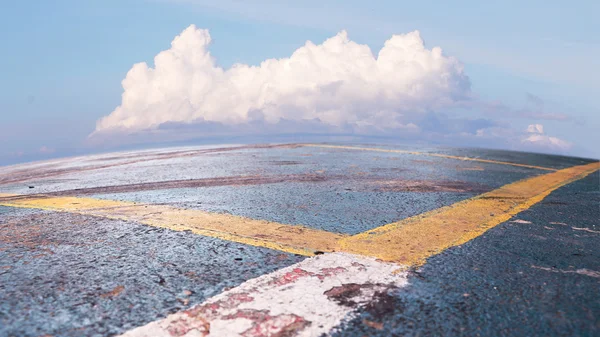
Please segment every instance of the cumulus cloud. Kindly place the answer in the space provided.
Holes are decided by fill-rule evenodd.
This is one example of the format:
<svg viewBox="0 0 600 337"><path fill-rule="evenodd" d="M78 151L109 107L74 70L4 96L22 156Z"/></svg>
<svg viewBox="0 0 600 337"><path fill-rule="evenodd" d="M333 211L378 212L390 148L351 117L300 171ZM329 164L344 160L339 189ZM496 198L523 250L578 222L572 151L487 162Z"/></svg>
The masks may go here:
<svg viewBox="0 0 600 337"><path fill-rule="evenodd" d="M345 30L317 45L309 41L286 58L265 60L258 66L236 64L227 69L220 67L210 52L211 37L208 31L191 25L173 40L170 48L157 54L152 65L138 63L131 68L123 82L122 103L109 114L98 121L94 133L87 139L91 145L112 146L127 143L166 142L211 139L219 141L226 137L284 141L290 137L314 137L376 137L459 146L476 146L545 152L565 152L571 149L572 143L546 134L542 124L530 124L526 130L512 129L511 120L524 118L536 120L566 120L568 116L549 112L543 99L527 93L525 106L521 110L511 108L499 102L493 103L480 100L471 91L470 81L459 61L442 53L440 47L426 48L418 31L392 36L375 55L369 47L351 41Z"/></svg>
<svg viewBox="0 0 600 337"><path fill-rule="evenodd" d="M535 149L542 150L550 150L558 152L563 152L568 150L572 148L572 143L558 138L549 136L544 133L544 129L543 125L539 124L532 124L527 127L526 132L527 134L523 140L522 138L522 143L530 146Z"/></svg>
<svg viewBox="0 0 600 337"><path fill-rule="evenodd" d="M158 129L165 124L196 124L217 123L227 126L250 124L258 121L264 125L277 125L283 122L312 122L340 128L358 130L389 129L411 131L419 130L412 117L437 110L451 107L470 98L470 82L458 60L444 55L439 47L426 49L418 31L392 36L375 57L368 46L351 41L344 30L318 45L308 41L288 58L266 60L258 66L236 64L227 70L219 67L209 51L211 40L209 32L191 25L172 41L171 48L160 53L154 58L154 67L139 62L133 66L122 83L124 91L121 104L111 113L98 121L95 134L118 132L127 133Z"/></svg>

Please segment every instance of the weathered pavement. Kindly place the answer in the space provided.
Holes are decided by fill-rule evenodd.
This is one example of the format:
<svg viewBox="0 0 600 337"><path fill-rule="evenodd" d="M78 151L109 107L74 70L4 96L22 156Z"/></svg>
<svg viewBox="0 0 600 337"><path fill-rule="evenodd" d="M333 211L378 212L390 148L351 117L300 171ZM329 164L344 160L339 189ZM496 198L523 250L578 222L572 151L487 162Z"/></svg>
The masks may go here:
<svg viewBox="0 0 600 337"><path fill-rule="evenodd" d="M429 259L424 266L412 272L408 279L409 286L399 291L390 292L385 301L361 311L359 316L346 324L336 336L424 336L428 335L511 336L597 336L600 332L600 261L599 257L600 225L600 197L599 188L600 176L597 172L584 179L558 189L541 202L462 246L451 248ZM363 322L379 322L374 328Z"/></svg>
<svg viewBox="0 0 600 337"><path fill-rule="evenodd" d="M324 334L348 336L439 335L594 335L600 332L600 269L598 258L600 203L598 164L585 159L496 151L448 149L420 149L377 146L278 146L171 149L95 156L0 169L0 249L0 336L31 336L128 335L132 336L171 335L317 336Z"/></svg>

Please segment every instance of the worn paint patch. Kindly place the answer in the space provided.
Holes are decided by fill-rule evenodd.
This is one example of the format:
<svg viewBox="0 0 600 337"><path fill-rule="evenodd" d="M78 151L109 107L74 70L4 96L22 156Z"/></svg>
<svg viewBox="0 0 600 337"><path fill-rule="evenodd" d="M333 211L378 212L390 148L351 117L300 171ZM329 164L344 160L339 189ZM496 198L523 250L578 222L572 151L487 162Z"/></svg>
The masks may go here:
<svg viewBox="0 0 600 337"><path fill-rule="evenodd" d="M531 268L542 270L550 272L567 274L571 273L576 274L583 275L596 278L600 278L600 272L583 268L574 270L565 270L554 268L548 267L544 267L533 265L531 265Z"/></svg>
<svg viewBox="0 0 600 337"><path fill-rule="evenodd" d="M592 233L600 234L600 231L593 230L586 228L570 227L574 230L583 231L587 232Z"/></svg>
<svg viewBox="0 0 600 337"><path fill-rule="evenodd" d="M200 305L125 333L122 337L179 336L317 336L328 333L345 319L349 319L355 310L376 300L381 293L406 285L406 273L397 271L398 265L343 253L331 253L314 257L272 273L248 281L235 288L214 297Z"/></svg>
<svg viewBox="0 0 600 337"><path fill-rule="evenodd" d="M516 219L516 220L509 221L513 223L526 224L530 224L533 222L529 221L520 219Z"/></svg>

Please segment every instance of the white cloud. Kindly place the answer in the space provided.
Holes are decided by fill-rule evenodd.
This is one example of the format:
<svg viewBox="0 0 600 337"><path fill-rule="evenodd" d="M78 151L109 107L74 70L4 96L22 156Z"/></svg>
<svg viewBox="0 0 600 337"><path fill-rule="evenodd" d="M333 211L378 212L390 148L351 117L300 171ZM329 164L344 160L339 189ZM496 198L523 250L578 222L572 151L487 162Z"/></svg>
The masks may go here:
<svg viewBox="0 0 600 337"><path fill-rule="evenodd" d="M529 133L543 134L544 132L544 130L543 125L539 124L532 124L528 126L526 131Z"/></svg>
<svg viewBox="0 0 600 337"><path fill-rule="evenodd" d="M344 30L318 46L309 41L293 53L289 58L265 60L259 67L237 64L228 69L219 68L208 50L211 38L207 30L197 29L193 24L173 40L171 48L158 54L155 58L153 68L144 63L135 64L122 82L124 90L121 104L112 113L98 121L95 134L115 132L132 132L157 129L163 123L180 123L217 122L226 125L239 125L259 120L269 124L276 124L283 120L299 122L313 120L332 126L350 126L356 129L376 129L419 130L410 117L452 106L470 98L470 83L460 62L444 55L439 47L426 49L418 31L391 37L375 58L369 47L349 40Z"/></svg>
<svg viewBox="0 0 600 337"><path fill-rule="evenodd" d="M376 56L369 47L351 41L344 30L318 45L308 41L288 58L264 60L259 66L236 64L227 70L219 67L209 51L211 38L207 30L197 29L193 24L173 40L170 48L155 56L153 67L143 63L135 64L122 82L124 90L121 104L113 112L99 120L89 143L103 146L127 143L143 143L225 137L284 137L291 134L295 137L364 136L392 137L397 140L416 140L455 146L476 146L545 152L566 153L572 149L572 143L546 135L543 124L531 124L523 131L513 129L508 121L516 116L539 120L564 118L544 112L544 100L528 93L526 108L516 111L500 103L492 104L480 100L471 92L469 79L459 61L443 54L439 47L426 49L418 31L390 37ZM476 118L481 113L495 116L500 119Z"/></svg>
<svg viewBox="0 0 600 337"><path fill-rule="evenodd" d="M544 133L544 129L543 125L539 124L532 124L527 127L527 131L528 135L523 139L522 138L522 143L530 146L535 149L540 150L549 150L559 152L563 152L572 149L572 143L558 138L549 136Z"/></svg>

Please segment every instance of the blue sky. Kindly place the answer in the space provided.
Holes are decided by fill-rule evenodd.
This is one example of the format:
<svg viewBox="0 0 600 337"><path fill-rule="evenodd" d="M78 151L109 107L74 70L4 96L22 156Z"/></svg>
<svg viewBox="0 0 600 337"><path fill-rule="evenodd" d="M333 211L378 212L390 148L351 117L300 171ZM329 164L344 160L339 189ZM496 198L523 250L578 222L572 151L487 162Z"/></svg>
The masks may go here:
<svg viewBox="0 0 600 337"><path fill-rule="evenodd" d="M600 11L600 5L595 1L526 1L483 2L479 1L423 1L419 2L379 1L368 4L363 1L203 1L199 0L161 1L124 0L80 1L21 1L4 1L0 8L0 40L4 45L0 58L2 73L0 80L0 164L95 150L84 142L87 136L94 131L97 120L111 113L121 103L122 81L134 63L145 62L151 65L156 54L170 47L170 41L191 24L208 29L213 40L210 50L220 66L227 68L236 63L255 65L268 58L288 57L308 40L318 44L345 28L351 40L368 45L375 54L392 35L419 30L427 48L441 46L445 54L455 57L463 63L474 95L487 102L496 102L518 110L528 103L528 96L543 103L544 111L570 116L568 120L503 119L515 129L526 129L529 124L543 124L546 133L574 144L571 154L600 157L598 130L600 126L600 105L596 93L600 92L600 24L596 16ZM471 109L458 112L461 117L501 119Z"/></svg>

